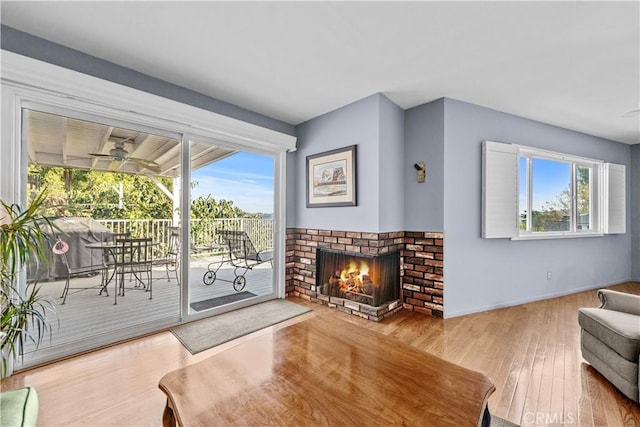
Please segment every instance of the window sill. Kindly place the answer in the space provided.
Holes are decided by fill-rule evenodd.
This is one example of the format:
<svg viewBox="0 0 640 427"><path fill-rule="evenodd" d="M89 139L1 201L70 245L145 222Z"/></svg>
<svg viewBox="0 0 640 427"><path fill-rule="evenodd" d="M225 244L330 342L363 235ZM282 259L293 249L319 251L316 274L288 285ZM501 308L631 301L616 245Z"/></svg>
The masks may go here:
<svg viewBox="0 0 640 427"><path fill-rule="evenodd" d="M591 233L538 233L525 235L521 235L511 238L511 240L532 240L555 239L570 239L575 238L598 237L603 237L604 233L589 232Z"/></svg>

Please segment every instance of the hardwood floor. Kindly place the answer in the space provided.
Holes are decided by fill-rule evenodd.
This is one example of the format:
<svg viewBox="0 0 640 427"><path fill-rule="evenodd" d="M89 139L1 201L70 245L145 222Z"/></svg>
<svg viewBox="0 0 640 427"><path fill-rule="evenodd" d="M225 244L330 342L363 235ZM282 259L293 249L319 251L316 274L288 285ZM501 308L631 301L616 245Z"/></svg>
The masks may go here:
<svg viewBox="0 0 640 427"><path fill-rule="evenodd" d="M160 425L165 399L158 387L158 380L169 371L192 364L260 335L269 334L279 328L309 317L334 317L372 329L449 361L486 374L496 384L496 391L489 400L491 413L523 426L544 425L569 426L640 426L640 406L624 396L581 359L576 309L585 306L598 306L594 290L558 298L444 320L404 311L378 324L298 299L290 300L314 309L311 313L193 356L167 331L20 373L2 381L2 390L28 385L36 387L40 400L39 426L73 425ZM610 287L617 290L640 295L640 283L632 282Z"/></svg>

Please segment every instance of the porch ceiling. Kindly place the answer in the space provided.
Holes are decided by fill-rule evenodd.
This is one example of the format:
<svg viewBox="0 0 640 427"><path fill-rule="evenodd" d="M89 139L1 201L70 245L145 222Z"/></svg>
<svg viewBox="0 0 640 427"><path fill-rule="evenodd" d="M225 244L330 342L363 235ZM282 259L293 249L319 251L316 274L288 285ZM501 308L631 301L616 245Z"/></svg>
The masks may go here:
<svg viewBox="0 0 640 427"><path fill-rule="evenodd" d="M26 110L25 115L28 160L30 164L112 172L142 174L174 178L181 175L180 162L180 139L123 128L31 110ZM237 151L208 144L194 142L191 147L191 168L196 169L228 156Z"/></svg>

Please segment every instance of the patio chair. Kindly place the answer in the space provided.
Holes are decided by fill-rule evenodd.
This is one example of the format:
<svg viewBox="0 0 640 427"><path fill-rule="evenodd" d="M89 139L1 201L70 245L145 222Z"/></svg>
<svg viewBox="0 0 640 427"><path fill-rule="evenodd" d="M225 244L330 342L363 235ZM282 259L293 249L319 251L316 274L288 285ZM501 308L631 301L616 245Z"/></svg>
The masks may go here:
<svg viewBox="0 0 640 427"><path fill-rule="evenodd" d="M170 231L168 245L164 254L159 257L154 258L153 263L156 266L165 266L168 281L171 281L171 272L175 277L178 285L180 285L179 273L180 253L180 238L179 227L167 227Z"/></svg>
<svg viewBox="0 0 640 427"><path fill-rule="evenodd" d="M103 285L110 281L115 273L115 256L113 251L109 250L103 250L103 260L105 267L103 274ZM130 238L131 236L130 232L122 232L120 233L113 233L108 236L102 241L109 242L115 244L118 239L123 239ZM109 275L109 269L114 269L111 275Z"/></svg>
<svg viewBox="0 0 640 427"><path fill-rule="evenodd" d="M115 304L117 304L117 296L125 296L125 275L130 273L130 277L134 284L134 288L142 288L149 293L149 299L152 299L152 268L153 264L152 249L153 243L151 238L123 238L116 240L115 259L116 289Z"/></svg>
<svg viewBox="0 0 640 427"><path fill-rule="evenodd" d="M67 254L70 248L69 244L58 236L52 247L53 254L61 258L62 263L66 269L65 285L61 297L63 306L65 303L70 290L75 290L71 293L100 288L99 296L105 291L108 297L108 292L104 284L105 271L106 265L93 265L78 267L71 267ZM101 283L99 285L81 286L70 287L71 282L71 278L81 275L90 275L97 272L102 273Z"/></svg>
<svg viewBox="0 0 640 427"><path fill-rule="evenodd" d="M266 262L272 263L273 253L271 249L267 249L259 252L245 231L219 230L217 232L228 250L228 259L221 262L228 262L235 268L234 273L233 288L238 292L245 288L246 282L245 274L250 270L259 265ZM216 270L212 270L210 266L203 278L204 284L211 285L216 279Z"/></svg>

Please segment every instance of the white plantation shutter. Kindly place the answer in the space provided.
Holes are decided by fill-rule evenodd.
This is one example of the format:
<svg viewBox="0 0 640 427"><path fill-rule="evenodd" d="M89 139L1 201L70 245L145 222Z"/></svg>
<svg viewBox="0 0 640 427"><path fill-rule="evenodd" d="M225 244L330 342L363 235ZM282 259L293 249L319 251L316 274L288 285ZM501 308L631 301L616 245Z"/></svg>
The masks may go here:
<svg viewBox="0 0 640 427"><path fill-rule="evenodd" d="M607 234L622 234L626 232L626 227L625 182L625 166L611 163L605 163L603 177L603 231Z"/></svg>
<svg viewBox="0 0 640 427"><path fill-rule="evenodd" d="M517 222L518 184L517 169L517 147L510 144L488 141L483 141L482 200L482 238L508 238L515 237L518 231Z"/></svg>

